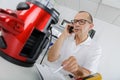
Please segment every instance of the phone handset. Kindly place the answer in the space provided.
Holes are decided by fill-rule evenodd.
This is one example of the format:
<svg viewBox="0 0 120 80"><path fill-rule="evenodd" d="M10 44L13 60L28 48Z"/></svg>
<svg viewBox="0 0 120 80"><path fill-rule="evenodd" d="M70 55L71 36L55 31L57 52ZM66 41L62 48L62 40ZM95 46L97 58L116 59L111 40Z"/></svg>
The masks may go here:
<svg viewBox="0 0 120 80"><path fill-rule="evenodd" d="M70 34L74 32L73 30L73 26L68 25L69 28L68 29Z"/></svg>

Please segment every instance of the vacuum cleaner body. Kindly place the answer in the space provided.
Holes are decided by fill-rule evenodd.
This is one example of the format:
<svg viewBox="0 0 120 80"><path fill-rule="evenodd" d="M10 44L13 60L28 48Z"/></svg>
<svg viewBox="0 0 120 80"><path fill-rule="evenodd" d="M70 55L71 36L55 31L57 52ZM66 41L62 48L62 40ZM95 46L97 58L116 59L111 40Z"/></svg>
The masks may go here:
<svg viewBox="0 0 120 80"><path fill-rule="evenodd" d="M33 65L40 54L47 44L49 40L48 39L50 35L49 31L50 27L51 24L55 24L58 22L58 18L59 14L54 8L51 8L51 9L46 6L42 4L38 1L27 0L26 2L22 2L18 4L17 9L13 11L13 10L8 9L4 10L5 9L0 9L0 26L1 30L0 43L0 50L1 56L8 60L9 61L22 66L28 66L26 67L33 66Z"/></svg>

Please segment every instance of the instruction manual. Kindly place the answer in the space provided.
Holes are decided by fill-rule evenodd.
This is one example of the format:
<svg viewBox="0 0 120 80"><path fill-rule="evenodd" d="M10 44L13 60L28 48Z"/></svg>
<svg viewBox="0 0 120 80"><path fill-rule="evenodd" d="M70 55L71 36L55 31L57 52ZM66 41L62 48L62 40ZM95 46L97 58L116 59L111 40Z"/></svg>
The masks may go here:
<svg viewBox="0 0 120 80"><path fill-rule="evenodd" d="M53 72L57 69L54 69L50 67L49 67L46 65L41 65L36 63L35 65L38 70L40 75L43 79L44 80L66 80L64 76L62 76L64 75L59 72L55 73Z"/></svg>

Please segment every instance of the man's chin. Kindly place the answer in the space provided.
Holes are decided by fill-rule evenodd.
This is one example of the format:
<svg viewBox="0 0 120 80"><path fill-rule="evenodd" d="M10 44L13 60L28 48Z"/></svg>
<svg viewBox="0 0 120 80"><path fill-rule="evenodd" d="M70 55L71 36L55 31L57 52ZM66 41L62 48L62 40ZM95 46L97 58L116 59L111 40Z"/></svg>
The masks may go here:
<svg viewBox="0 0 120 80"><path fill-rule="evenodd" d="M76 35L80 33L77 31L74 32Z"/></svg>

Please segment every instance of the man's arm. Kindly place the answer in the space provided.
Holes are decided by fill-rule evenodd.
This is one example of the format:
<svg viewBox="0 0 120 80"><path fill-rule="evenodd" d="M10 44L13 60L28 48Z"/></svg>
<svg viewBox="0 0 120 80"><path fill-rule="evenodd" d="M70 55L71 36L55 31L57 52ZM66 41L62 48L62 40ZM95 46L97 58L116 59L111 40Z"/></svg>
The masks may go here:
<svg viewBox="0 0 120 80"><path fill-rule="evenodd" d="M89 76L91 73L91 71L90 71L85 68L78 65L78 70L72 73L74 74L76 79L81 78L83 78Z"/></svg>
<svg viewBox="0 0 120 80"><path fill-rule="evenodd" d="M65 37L63 33L62 36L61 34L58 40L57 39L53 46L49 49L48 54L48 61L52 62L58 59L60 55L60 50L64 41Z"/></svg>
<svg viewBox="0 0 120 80"><path fill-rule="evenodd" d="M68 24L65 28L65 29L58 39L56 41L53 46L49 49L48 54L48 61L52 62L58 59L60 55L60 50L62 46L64 41L70 34L68 31Z"/></svg>
<svg viewBox="0 0 120 80"><path fill-rule="evenodd" d="M70 57L64 61L63 61L62 65L63 65L65 70L72 73L72 75L73 73L76 79L78 78L82 78L87 76L91 74L91 72L85 68L80 66L79 64L78 66L78 63L75 57L73 56Z"/></svg>

